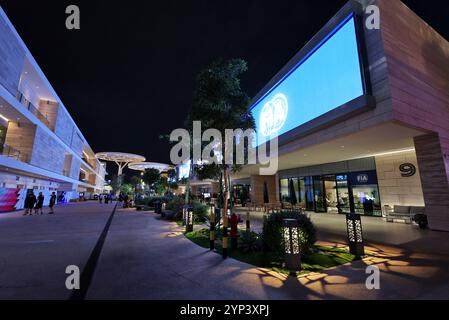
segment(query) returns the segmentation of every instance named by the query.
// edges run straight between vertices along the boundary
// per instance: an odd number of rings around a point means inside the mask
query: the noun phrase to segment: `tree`
[[[137,176],[132,176],[130,179],[130,184],[135,188],[139,185],[141,184],[141,178]]]
[[[186,125],[191,134],[193,131],[193,121],[201,121],[203,130],[214,129],[219,130],[223,138],[225,135],[225,129],[240,129],[244,130],[249,129],[255,129],[255,121],[248,109],[250,100],[247,94],[241,89],[240,82],[240,78],[243,73],[247,71],[247,63],[241,59],[233,59],[225,61],[220,59],[212,63],[198,75],[192,107],[188,115]],[[236,165],[216,164],[207,164],[199,165],[195,164],[193,169],[197,175],[202,179],[208,178],[213,179],[219,178],[223,183],[223,206],[226,213],[228,208],[227,200],[229,197],[229,174],[230,170],[238,171],[241,167]],[[225,146],[223,144],[214,148],[214,153],[223,155]]]
[[[120,191],[121,184],[121,180],[117,175],[113,175],[110,184],[112,189],[115,194]]]
[[[154,187],[153,186],[156,182],[160,180],[160,171],[156,169],[152,168],[145,170],[143,177],[143,181],[150,187]]]
[[[125,194],[132,194],[134,191],[134,187],[130,184],[123,184],[121,187],[121,192]]]

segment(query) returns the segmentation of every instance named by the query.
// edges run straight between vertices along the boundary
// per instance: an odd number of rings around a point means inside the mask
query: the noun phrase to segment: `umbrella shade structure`
[[[269,203],[269,199],[268,188],[267,183],[268,182],[264,181],[264,185],[263,194],[264,202],[265,204]]]
[[[155,169],[160,171],[158,172],[165,172],[171,169],[174,169],[174,167],[167,164],[152,162],[139,162],[135,163],[132,163],[128,166],[130,170],[141,171],[143,172],[149,169]]]
[[[114,162],[117,164],[118,168],[118,176],[121,176],[123,174],[123,170],[128,164],[138,162],[142,162],[146,160],[146,158],[142,156],[134,154],[118,152],[102,152],[96,154],[96,158],[100,160]]]
[[[289,191],[291,204],[296,205],[298,202],[295,189],[294,187],[294,183],[292,179],[290,179],[289,184]]]

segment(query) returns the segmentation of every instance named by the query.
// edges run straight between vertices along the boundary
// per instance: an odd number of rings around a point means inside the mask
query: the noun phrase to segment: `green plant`
[[[282,257],[285,251],[284,249],[282,228],[284,219],[293,219],[298,220],[301,231],[301,252],[308,252],[312,249],[314,244],[316,241],[316,229],[308,216],[299,212],[280,212],[271,214],[267,217],[264,217],[264,220],[262,237],[264,244],[264,248],[268,251],[274,252],[277,256]]]
[[[120,189],[122,193],[127,194],[133,194],[134,192],[134,187],[130,184],[123,184]]]
[[[257,252],[262,250],[263,248],[263,243],[260,235],[254,232],[249,231],[245,231],[240,233],[238,243],[239,241],[239,250],[245,253]]]
[[[182,211],[184,204],[185,206],[185,201],[183,197],[175,196],[173,196],[167,203],[166,209],[171,211],[174,213],[173,218],[174,220],[178,221],[182,220]]]
[[[200,202],[196,200],[195,199],[192,203],[193,209],[194,221],[198,223],[203,223],[209,220],[209,212],[210,211],[209,206],[205,205]]]

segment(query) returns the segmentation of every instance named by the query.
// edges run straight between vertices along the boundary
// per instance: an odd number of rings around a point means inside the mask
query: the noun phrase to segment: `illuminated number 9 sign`
[[[415,165],[408,163],[404,163],[406,164],[401,164],[399,168],[401,172],[402,177],[411,177],[415,175],[417,171]]]

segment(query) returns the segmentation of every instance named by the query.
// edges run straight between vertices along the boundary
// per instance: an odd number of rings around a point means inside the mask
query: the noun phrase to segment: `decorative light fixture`
[[[293,276],[301,269],[301,243],[300,239],[301,237],[301,233],[298,220],[294,219],[284,219],[283,222],[282,232],[285,252],[285,263],[286,267]]]
[[[191,232],[193,232],[193,208],[192,206],[188,206],[186,213],[186,222],[185,220],[186,226],[186,233]]]
[[[5,122],[9,122],[9,119],[4,116],[0,114],[0,118],[4,120]]]
[[[211,205],[210,222],[210,249],[212,252],[215,248],[215,230],[216,226],[215,207],[214,205]]]
[[[350,253],[357,256],[362,256],[365,254],[364,247],[363,234],[361,218],[361,214],[348,213],[350,214],[346,214],[346,219],[348,239],[349,245]]]
[[[227,212],[224,212],[224,209],[220,209],[222,210],[223,222],[223,227],[222,246],[222,255],[223,259],[226,259],[228,256],[228,235],[229,221],[229,217]]]
[[[182,219],[183,226],[186,226],[186,222],[187,212],[189,206],[188,205],[184,205],[182,211],[183,214]]]

